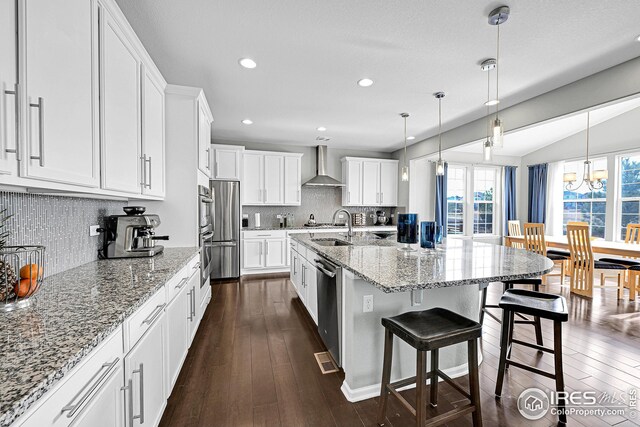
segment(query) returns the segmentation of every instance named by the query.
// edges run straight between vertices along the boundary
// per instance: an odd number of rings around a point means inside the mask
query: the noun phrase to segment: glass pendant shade
[[[494,147],[498,148],[502,148],[503,144],[503,130],[504,132],[502,121],[498,118],[496,118],[491,121],[492,135],[492,143]]]
[[[401,172],[401,180],[405,182],[409,181],[409,167],[407,166],[403,166]]]
[[[592,175],[591,180],[594,181],[599,181],[608,179],[608,171],[606,170],[595,170]]]
[[[577,179],[577,174],[574,172],[563,173],[563,182],[567,183],[571,183],[576,181]]]
[[[439,159],[436,163],[436,175],[439,176],[444,176],[445,169],[444,164],[445,164],[443,160],[441,159]]]
[[[493,156],[492,144],[489,138],[484,142],[483,147],[483,160],[486,162],[491,162],[493,158],[492,156]]]

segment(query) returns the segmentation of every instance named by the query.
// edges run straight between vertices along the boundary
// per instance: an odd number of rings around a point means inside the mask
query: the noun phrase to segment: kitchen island
[[[443,307],[472,319],[479,319],[479,286],[487,283],[540,276],[552,270],[554,264],[549,259],[523,250],[459,239],[450,239],[436,250],[408,252],[399,251],[394,235],[388,239],[379,239],[368,233],[356,233],[351,239],[344,234],[301,235],[292,236],[292,251],[306,259],[308,274],[315,274],[309,266],[322,257],[340,268],[338,308],[340,334],[340,361],[346,376],[341,389],[349,401],[358,401],[379,395],[382,365],[384,330],[379,319],[413,310],[423,310],[435,307]],[[415,375],[415,350],[397,338],[394,342],[394,362],[392,372],[392,381]],[[452,378],[467,374],[466,345],[455,345],[441,350],[440,368]],[[308,294],[309,288],[305,286],[307,293],[304,302],[313,317],[312,297]],[[365,297],[372,300],[371,311],[365,312]],[[296,273],[295,262],[292,266],[292,276]],[[330,246],[335,240],[339,246]],[[315,307],[316,314],[322,307]]]

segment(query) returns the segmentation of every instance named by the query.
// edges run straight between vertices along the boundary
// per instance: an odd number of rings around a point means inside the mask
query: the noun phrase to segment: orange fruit
[[[27,297],[34,293],[37,288],[37,279],[32,279],[24,278],[19,281],[14,287],[14,291],[18,297],[22,298],[23,297]]]
[[[27,264],[20,269],[19,273],[21,278],[26,279],[36,279],[41,277],[43,273],[43,268],[38,266],[37,264]]]

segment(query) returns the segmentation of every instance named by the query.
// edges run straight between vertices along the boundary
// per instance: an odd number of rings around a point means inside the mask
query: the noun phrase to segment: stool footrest
[[[461,387],[452,380],[449,376],[439,369],[437,369],[436,372],[438,376],[439,376],[447,383],[451,386],[468,399],[471,399],[471,395]]]
[[[515,339],[512,339],[512,343],[517,344],[535,349],[541,351],[553,354],[554,350],[550,348],[527,342]]]
[[[390,391],[400,402],[407,410],[409,410],[414,417],[416,416],[416,410],[413,406],[413,405],[408,402],[398,391],[394,389],[390,389]]]
[[[523,363],[516,362],[511,359],[506,359],[506,362],[510,365],[508,366],[513,366],[544,376],[551,379],[555,379],[555,374],[533,367],[522,364]]]
[[[453,409],[445,413],[441,414],[429,419],[424,426],[427,427],[433,427],[442,425],[447,423],[461,416],[466,414],[471,413],[476,409],[475,405],[470,403],[465,405],[458,408]]]
[[[398,389],[412,384],[416,383],[416,376],[415,376],[396,381],[387,385],[388,388]]]

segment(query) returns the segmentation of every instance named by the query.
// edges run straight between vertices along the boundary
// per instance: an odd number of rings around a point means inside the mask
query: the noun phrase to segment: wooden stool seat
[[[498,305],[504,310],[508,310],[520,313],[563,322],[568,321],[568,313],[566,301],[562,296],[521,289],[509,289],[503,294]]]
[[[480,398],[477,342],[481,335],[481,324],[441,307],[417,312],[409,312],[389,318],[384,318],[380,321],[385,328],[384,358],[378,417],[378,425],[383,426],[386,419],[386,410],[389,394],[393,394],[416,418],[416,427],[428,427],[446,424],[459,417],[471,413],[474,426],[482,426]],[[469,381],[469,392],[463,389],[439,368],[439,349],[467,341],[468,351]],[[416,376],[390,383],[391,375],[393,344],[393,336],[396,335],[417,350]],[[471,402],[426,420],[427,393],[427,386],[430,390],[430,405],[437,407],[438,387],[438,379],[441,378]],[[416,384],[416,402],[415,407],[401,395],[398,389]],[[427,373],[427,352],[430,352],[430,369]],[[428,378],[430,382],[428,387],[426,383]]]

